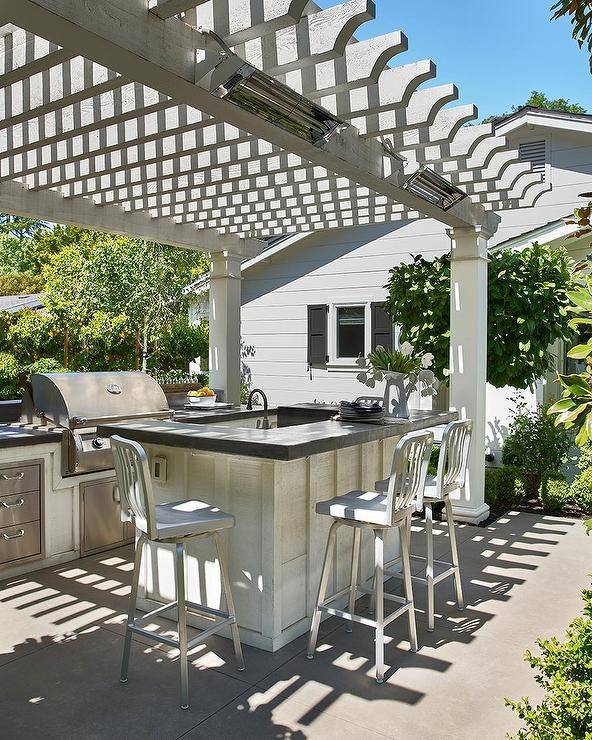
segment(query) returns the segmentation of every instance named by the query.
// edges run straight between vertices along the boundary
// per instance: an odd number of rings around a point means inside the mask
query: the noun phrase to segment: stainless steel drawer
[[[40,519],[40,495],[39,491],[0,497],[0,528],[12,526],[23,523],[35,521]]]
[[[0,563],[5,563],[40,554],[41,550],[40,521],[22,524],[15,527],[7,527],[0,529]]]
[[[17,465],[0,469],[0,496],[4,496],[14,494],[40,490],[40,464],[33,464],[31,465]]]

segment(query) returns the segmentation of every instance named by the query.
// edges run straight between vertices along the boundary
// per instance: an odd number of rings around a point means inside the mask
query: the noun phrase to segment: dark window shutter
[[[328,362],[327,321],[328,307],[325,305],[309,305],[308,310],[308,363],[312,365],[325,364]]]
[[[388,349],[393,348],[394,340],[394,334],[392,318],[384,309],[384,304],[380,303],[371,303],[371,350],[375,350],[377,346],[382,346]]]

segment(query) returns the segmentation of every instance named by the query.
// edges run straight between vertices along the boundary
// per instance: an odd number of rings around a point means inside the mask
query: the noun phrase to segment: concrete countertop
[[[285,461],[297,459],[324,452],[340,449],[447,423],[458,418],[458,413],[412,410],[410,419],[391,422],[380,425],[376,424],[324,421],[266,430],[246,428],[232,428],[208,424],[196,424],[166,421],[139,420],[135,422],[101,425],[97,428],[99,435],[106,437],[116,434],[145,443]]]
[[[0,449],[51,443],[60,441],[62,436],[61,431],[51,427],[47,428],[37,427],[30,425],[16,423],[12,424],[0,424]]]

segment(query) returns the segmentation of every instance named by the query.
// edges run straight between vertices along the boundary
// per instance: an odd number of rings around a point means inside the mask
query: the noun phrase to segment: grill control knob
[[[104,441],[102,438],[98,437],[92,440],[92,444],[93,448],[98,449],[102,449],[104,445]]]

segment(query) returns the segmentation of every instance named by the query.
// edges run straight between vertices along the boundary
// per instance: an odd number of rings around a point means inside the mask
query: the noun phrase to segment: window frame
[[[345,358],[337,356],[337,323],[338,309],[344,307],[364,307],[364,357],[369,354],[371,345],[371,304],[376,301],[370,300],[351,299],[353,300],[342,300],[329,303],[328,322],[328,353],[329,359],[327,365],[328,368],[346,369],[355,369],[359,371],[359,367],[356,363],[357,358]]]

